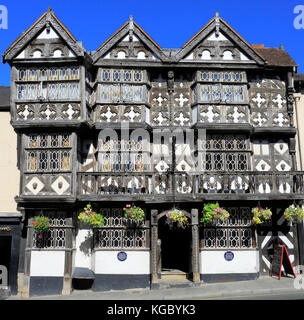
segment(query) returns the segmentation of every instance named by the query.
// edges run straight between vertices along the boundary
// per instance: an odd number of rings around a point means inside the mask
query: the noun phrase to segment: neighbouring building
[[[0,284],[4,285],[13,294],[17,294],[17,276],[19,256],[19,244],[21,232],[20,225],[21,215],[17,210],[17,205],[14,198],[19,192],[19,183],[20,177],[17,165],[17,136],[13,128],[10,123],[10,88],[6,86],[0,86],[0,143],[1,147],[0,168],[0,277],[1,279]],[[4,265],[5,270],[1,269]]]
[[[161,280],[173,276],[187,276],[195,283],[217,281],[255,279],[270,272],[274,241],[286,244],[293,265],[300,264],[301,244],[299,240],[300,226],[289,226],[283,215],[284,209],[292,204],[301,204],[304,197],[303,172],[297,171],[296,132],[293,107],[294,81],[297,65],[283,48],[268,48],[263,45],[251,45],[217,14],[210,21],[179,49],[163,49],[131,18],[95,51],[88,51],[49,9],[4,52],[3,61],[11,65],[11,124],[19,136],[18,159],[20,174],[20,191],[16,199],[18,207],[24,218],[19,269],[19,292],[24,296],[39,294],[69,294],[76,283],[91,274],[92,290],[157,287]],[[228,221],[205,227],[200,221],[203,204],[217,202],[231,214]],[[88,203],[105,217],[105,226],[88,231],[79,224],[78,215]],[[183,209],[191,224],[187,229],[171,229],[166,222],[166,212],[172,208]],[[141,224],[131,224],[123,218],[125,204],[133,204],[145,209],[145,221]],[[39,240],[30,223],[35,216],[49,216],[52,228]],[[259,206],[271,208],[273,214],[270,222],[257,226],[252,223],[252,208]]]

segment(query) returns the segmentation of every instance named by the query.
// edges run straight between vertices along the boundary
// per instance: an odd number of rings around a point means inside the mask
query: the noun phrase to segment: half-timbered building
[[[283,216],[284,209],[303,200],[303,173],[296,170],[296,131],[293,119],[293,78],[298,66],[283,48],[269,48],[262,45],[251,45],[217,14],[210,21],[179,49],[163,49],[131,18],[95,51],[87,51],[50,8],[4,52],[3,60],[11,65],[11,123],[18,135],[19,147],[20,192],[16,200],[25,222],[19,264],[23,266],[22,287],[18,290],[25,295],[52,293],[69,294],[77,280],[81,280],[84,271],[91,276],[93,290],[158,287],[162,281],[174,276],[187,277],[193,283],[228,280],[254,279],[269,273],[274,240],[286,244],[294,266],[300,263],[297,225],[289,226]],[[200,223],[203,204],[218,202],[231,214],[228,220],[207,227]],[[79,224],[78,215],[88,203],[105,217],[105,226],[88,231]],[[170,229],[166,222],[165,211],[174,208],[183,209],[190,222],[188,229]],[[145,210],[145,221],[141,224],[125,224],[123,210],[126,204],[133,204]],[[51,229],[41,241],[33,231],[31,220],[38,215],[50,217]],[[260,226],[252,224],[252,208],[259,206],[271,208],[273,214],[270,222]]]

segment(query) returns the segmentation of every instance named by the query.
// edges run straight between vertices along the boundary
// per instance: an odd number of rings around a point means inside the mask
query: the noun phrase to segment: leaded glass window
[[[126,249],[130,248],[139,249],[144,249],[149,248],[149,244],[147,241],[147,234],[148,230],[146,224],[134,224],[126,219],[124,218],[124,214],[122,208],[105,208],[100,211],[103,215],[105,220],[105,224],[102,228],[94,230],[94,238],[95,248],[108,249],[113,249],[111,248],[120,249]]]
[[[69,134],[61,134],[31,134],[27,136],[27,141],[25,150],[26,154],[26,170],[33,172],[34,171],[66,171],[71,169],[70,156],[71,158],[71,147],[70,140],[71,138]]]
[[[79,97],[79,87],[78,83],[74,84],[75,83],[71,84],[70,85],[70,98],[73,99],[78,99]]]
[[[249,249],[255,247],[255,241],[254,234],[252,228],[252,220],[251,208],[245,207],[232,207],[230,208],[224,208],[229,212],[230,216],[226,222],[217,222],[214,226],[210,227],[205,226],[203,229],[203,234],[202,247],[205,249]]]
[[[50,229],[43,234],[43,238],[41,240],[38,236],[37,233],[33,232],[33,248],[59,249],[65,248],[66,244],[66,236],[67,230],[66,213],[62,211],[38,211],[34,212],[33,216],[38,216],[42,215],[48,217],[50,225]]]
[[[221,99],[221,87],[218,83],[217,85],[213,85],[212,88],[212,99],[213,101],[217,101]]]
[[[210,86],[208,85],[202,85],[201,90],[201,100],[204,101],[210,101]]]

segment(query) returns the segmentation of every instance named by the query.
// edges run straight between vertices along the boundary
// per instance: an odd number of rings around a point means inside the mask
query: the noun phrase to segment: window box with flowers
[[[183,210],[175,209],[171,209],[166,212],[167,224],[172,228],[172,227],[177,226],[178,228],[182,228],[184,229],[188,227],[189,225],[188,217],[186,216],[184,211]]]
[[[229,217],[229,212],[221,207],[220,207],[218,203],[208,203],[204,205],[202,212],[201,224],[202,223],[206,225],[211,224],[215,224],[218,222],[222,222],[226,221]]]
[[[259,206],[252,209],[253,216],[252,221],[255,224],[263,224],[269,222],[270,222],[271,217],[272,215],[272,211],[268,208],[263,208]]]
[[[123,209],[124,213],[124,217],[131,220],[131,222],[138,224],[140,224],[144,222],[145,218],[145,213],[143,209],[139,207],[133,205],[131,206],[130,204],[126,204],[126,205]]]
[[[87,205],[84,209],[78,216],[79,221],[82,223],[82,226],[97,227],[101,227],[103,226],[105,222],[103,217],[102,214],[96,212],[92,210],[92,206],[89,204],[87,204]]]
[[[284,216],[287,221],[289,225],[292,225],[294,223],[298,223],[303,222],[304,218],[304,209],[298,205],[293,205],[295,204],[291,205],[287,208],[286,208],[284,212]]]

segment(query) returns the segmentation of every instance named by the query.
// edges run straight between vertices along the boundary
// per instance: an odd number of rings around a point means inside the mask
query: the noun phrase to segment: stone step
[[[175,280],[183,279],[187,280],[187,273],[179,270],[171,269],[169,270],[163,270],[161,273],[161,279],[164,280],[172,280],[177,279]]]

